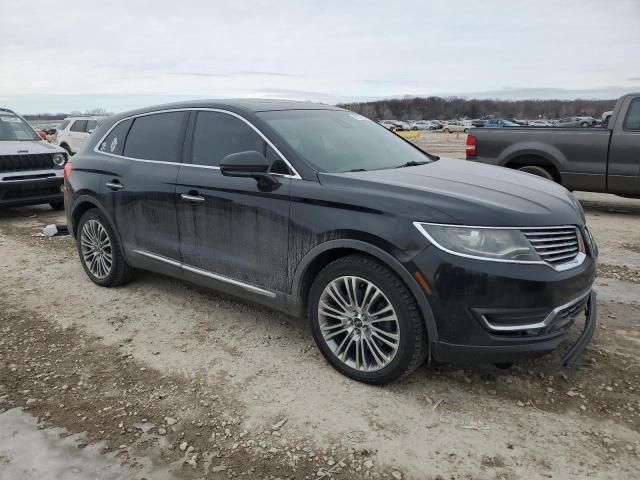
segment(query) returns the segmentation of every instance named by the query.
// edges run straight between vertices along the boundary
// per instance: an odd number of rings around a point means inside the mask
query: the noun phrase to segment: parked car
[[[106,117],[92,116],[71,116],[64,119],[57,132],[57,141],[60,146],[66,150],[69,155],[72,155],[83,149],[91,134],[104,119]]]
[[[61,191],[63,180],[63,168],[67,159],[67,155],[64,150],[43,140],[29,123],[13,111],[5,108],[0,108],[0,207],[11,206],[21,206],[48,203],[55,209],[59,210],[63,208],[63,195]]]
[[[474,119],[473,121],[472,119],[471,126],[474,127],[481,128],[485,126],[486,120],[480,119]]]
[[[449,121],[451,122],[446,122],[443,127],[443,132],[448,133],[462,132],[466,133],[470,130],[471,126],[467,126],[463,125],[459,122],[455,121]]]
[[[531,120],[528,122],[528,126],[537,127],[550,127],[554,125],[549,121],[545,120],[544,120]]]
[[[514,123],[508,120],[502,119],[491,119],[486,121],[485,122],[484,127],[487,128],[494,128],[515,127],[519,127],[520,125]]]
[[[568,117],[559,119],[557,123],[553,126],[560,127],[568,128],[583,127],[588,127],[596,125],[596,120],[591,117]]]
[[[396,122],[389,120],[383,120],[379,122],[379,123],[386,128],[391,131],[395,131],[398,130],[398,125],[397,127]]]
[[[412,123],[412,130],[436,130],[438,127],[432,122],[424,120],[420,120]]]
[[[85,149],[74,157],[65,167],[65,203],[69,229],[76,240],[80,261],[90,280],[107,288],[131,280],[136,269],[147,269],[181,278],[309,319],[313,337],[328,362],[340,372],[359,381],[378,384],[398,379],[429,359],[462,363],[508,362],[554,350],[583,319],[584,330],[564,360],[571,365],[590,340],[596,323],[594,284],[597,251],[579,204],[570,192],[543,179],[487,165],[436,158],[361,116],[336,107],[299,102],[268,100],[190,101],[115,115],[98,128]]]
[[[498,165],[531,173],[559,183],[571,190],[579,190],[610,193],[628,196],[640,196],[640,174],[639,170],[640,146],[640,93],[623,96],[618,100],[606,128],[596,128],[585,131],[579,127],[573,131],[555,128],[545,128],[473,129],[467,141],[467,158],[476,162]]]

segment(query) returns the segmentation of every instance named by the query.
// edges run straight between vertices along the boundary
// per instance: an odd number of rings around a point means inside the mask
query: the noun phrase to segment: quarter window
[[[99,149],[102,152],[118,155],[122,155],[127,133],[132,123],[131,118],[118,124],[100,144]]]
[[[76,120],[71,127],[70,131],[79,132],[86,132],[87,120]]]
[[[213,166],[219,166],[222,159],[231,154],[246,151],[257,151],[264,154],[265,143],[261,136],[245,123],[239,119],[227,114],[216,112],[203,111],[198,113],[193,136],[192,163],[200,165]]]
[[[623,125],[623,129],[625,130],[640,131],[640,97],[632,101],[627,112]]]
[[[180,162],[179,156],[179,141],[185,116],[185,112],[169,112],[163,113],[146,115],[135,118],[126,139],[124,150],[124,156],[140,159],[174,162]]]
[[[97,127],[97,121],[95,120],[88,120],[87,122],[85,131],[88,133],[89,133]]]

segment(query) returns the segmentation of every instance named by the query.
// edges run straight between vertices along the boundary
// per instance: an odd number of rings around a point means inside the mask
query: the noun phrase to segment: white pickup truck
[[[68,157],[66,152],[60,147],[43,141],[32,127],[20,116],[8,109],[0,108],[0,207],[11,206],[19,206],[49,203],[53,209],[64,210],[63,195],[61,189],[63,182],[63,170]]]

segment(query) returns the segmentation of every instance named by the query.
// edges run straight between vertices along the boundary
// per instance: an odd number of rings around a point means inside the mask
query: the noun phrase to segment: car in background
[[[435,130],[439,128],[437,125],[430,121],[424,120],[419,120],[412,123],[411,128],[413,130]]]
[[[591,127],[596,125],[597,123],[596,119],[589,117],[580,117],[577,116],[573,117],[567,117],[559,119],[557,123],[553,126],[560,127],[568,128],[585,127]]]
[[[9,206],[21,206],[48,203],[56,210],[62,210],[64,206],[61,188],[63,183],[63,169],[68,158],[64,150],[43,140],[33,127],[20,116],[11,110],[0,107],[0,207]]]
[[[486,121],[484,127],[487,128],[496,128],[513,127],[517,127],[521,126],[517,124],[508,120],[502,119],[491,119]]]
[[[382,120],[378,122],[381,125],[391,131],[396,131],[398,128],[395,122],[390,120]]]
[[[462,132],[466,133],[470,130],[471,126],[466,126],[461,123],[462,122],[454,121],[450,121],[445,123],[443,127],[443,131],[446,133],[451,133]]]
[[[64,119],[57,132],[57,143],[68,152],[69,155],[73,155],[83,149],[91,134],[102,122],[107,117],[91,116],[71,116]]]
[[[549,127],[554,126],[552,125],[554,124],[547,120],[531,120],[528,122],[528,126],[537,127]]]

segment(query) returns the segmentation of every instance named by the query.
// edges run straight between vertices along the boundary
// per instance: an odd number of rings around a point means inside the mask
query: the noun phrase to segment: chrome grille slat
[[[541,259],[548,263],[556,265],[564,263],[572,260],[579,254],[579,245],[578,232],[575,227],[568,227],[557,227],[526,229],[521,230]]]

